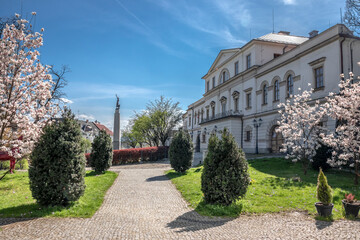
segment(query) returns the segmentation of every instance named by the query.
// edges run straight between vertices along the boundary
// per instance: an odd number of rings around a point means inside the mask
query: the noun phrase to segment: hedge
[[[165,146],[161,146],[159,147],[135,148],[117,150],[113,150],[113,158],[112,165],[118,165],[130,163],[137,163],[141,161],[154,161],[163,159],[168,157],[168,151],[169,147]],[[89,165],[90,154],[88,153],[86,154],[85,154],[87,161],[87,165]]]

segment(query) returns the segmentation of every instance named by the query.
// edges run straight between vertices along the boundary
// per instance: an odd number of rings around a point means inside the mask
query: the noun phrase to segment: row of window
[[[229,71],[226,69],[224,69],[221,73],[220,75],[219,84],[223,83],[229,79],[230,77]],[[249,69],[251,66],[251,54],[250,54],[246,56],[246,69]],[[239,61],[237,61],[234,63],[234,67],[235,77],[238,73],[239,75]],[[216,80],[215,75],[212,79],[212,89],[216,87]],[[210,89],[210,81],[207,81],[206,84],[206,91],[207,93]]]
[[[314,69],[315,89],[321,89],[324,85],[323,70],[323,66]],[[286,97],[289,98],[294,94],[294,76],[291,74],[289,74],[286,79]],[[273,101],[275,102],[280,100],[280,80],[276,79],[273,85]],[[262,104],[264,105],[268,104],[268,90],[269,86],[265,83],[262,88]],[[234,112],[239,111],[239,94],[236,90],[233,94],[234,102]],[[252,105],[252,92],[247,92],[246,95],[246,109],[250,109]],[[200,123],[200,115],[201,117],[201,122],[203,119],[203,110],[199,113],[195,113],[195,117],[194,122],[196,125],[196,122]],[[226,99],[224,96],[221,100],[221,112],[225,114],[226,108]],[[215,102],[210,103],[211,109],[212,117],[215,117]],[[206,110],[206,118],[209,119],[210,111],[208,107]],[[223,79],[227,79],[227,76],[224,70],[222,77]],[[235,71],[238,67],[238,61],[235,64]],[[215,84],[215,76],[212,81],[214,88]],[[190,116],[189,118],[189,126],[191,125]],[[249,56],[250,59],[250,55]]]

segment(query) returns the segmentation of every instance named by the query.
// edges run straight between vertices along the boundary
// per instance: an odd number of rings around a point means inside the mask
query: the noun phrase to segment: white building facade
[[[360,72],[360,38],[354,36],[350,30],[343,25],[338,24],[319,34],[315,31],[311,32],[309,37],[294,36],[287,32],[272,33],[252,40],[240,48],[221,50],[208,72],[203,77],[205,85],[205,92],[202,98],[190,105],[183,117],[183,128],[189,131],[192,137],[195,148],[198,152],[206,151],[210,134],[214,132],[219,134],[225,127],[233,134],[240,147],[247,153],[278,153],[283,140],[281,133],[276,132],[280,118],[278,104],[284,102],[294,94],[298,94],[305,89],[314,88],[312,98],[324,101],[329,92],[339,92],[340,73],[345,73],[346,77],[351,70],[357,77]],[[335,129],[335,120],[325,119],[323,124],[330,129]]]

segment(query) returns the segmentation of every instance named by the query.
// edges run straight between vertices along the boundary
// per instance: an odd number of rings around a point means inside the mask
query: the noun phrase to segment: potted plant
[[[345,210],[346,215],[352,215],[355,217],[357,217],[360,209],[360,201],[358,201],[356,200],[354,195],[350,193],[351,194],[345,194],[345,199],[342,200],[343,205]]]
[[[317,198],[320,202],[315,203],[316,208],[319,215],[322,216],[327,217],[331,215],[332,213],[333,206],[334,206],[332,202],[332,190],[330,186],[328,184],[327,179],[323,172],[321,168],[318,176],[317,189]]]

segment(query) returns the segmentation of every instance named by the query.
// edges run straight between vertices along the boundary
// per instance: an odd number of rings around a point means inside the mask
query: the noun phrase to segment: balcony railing
[[[199,123],[201,124],[215,120],[216,120],[229,117],[239,117],[243,116],[243,115],[242,111],[236,111],[230,110],[228,111],[223,112],[213,115],[215,116],[210,116],[209,118],[205,118]]]

